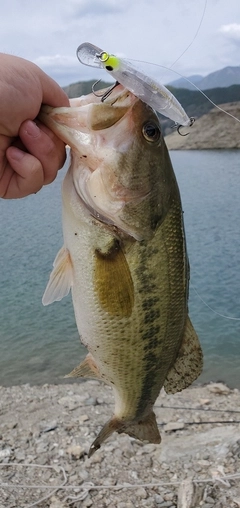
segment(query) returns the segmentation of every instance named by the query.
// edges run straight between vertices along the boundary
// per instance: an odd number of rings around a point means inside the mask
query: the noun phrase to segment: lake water
[[[62,170],[54,183],[44,188],[40,193],[21,200],[11,201],[0,200],[0,358],[0,385],[11,385],[26,383],[37,384],[62,382],[62,377],[79,363],[85,352],[79,341],[70,296],[47,307],[42,307],[41,300],[55,256],[62,244],[61,221],[61,200],[60,189],[64,171]],[[180,188],[183,205],[189,257],[191,266],[190,305],[190,314],[204,350],[204,371],[198,381],[222,380],[232,387],[240,387],[240,236],[239,232],[240,214],[240,151],[182,151],[170,152]],[[233,318],[229,319],[220,316],[214,312]]]

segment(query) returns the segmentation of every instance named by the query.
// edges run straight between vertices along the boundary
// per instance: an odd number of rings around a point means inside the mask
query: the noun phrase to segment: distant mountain
[[[192,75],[185,78],[180,78],[176,80],[175,80],[167,85],[175,88],[184,88],[192,90],[196,90],[186,79],[197,85],[204,77],[201,75]]]
[[[217,71],[211,73],[204,77],[199,75],[196,75],[187,77],[188,80],[193,82],[196,86],[202,90],[210,89],[215,88],[223,88],[231,86],[231,85],[240,84],[240,66],[229,66],[224,68]],[[190,90],[196,90],[196,88],[183,78],[181,78],[172,82],[167,86],[171,86],[175,88],[184,88]]]

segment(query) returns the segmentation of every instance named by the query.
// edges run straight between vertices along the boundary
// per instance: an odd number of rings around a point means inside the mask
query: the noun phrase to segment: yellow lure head
[[[110,55],[106,52],[102,52],[99,57],[99,58],[106,70],[111,71],[118,70],[118,69],[120,66],[120,60],[114,55]]]

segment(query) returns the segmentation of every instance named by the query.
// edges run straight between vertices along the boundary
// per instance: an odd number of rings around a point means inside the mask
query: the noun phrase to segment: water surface
[[[32,384],[52,382],[62,382],[62,377],[79,363],[85,352],[79,341],[70,296],[47,307],[42,307],[41,300],[56,253],[62,245],[60,187],[64,172],[63,169],[55,182],[37,194],[20,200],[10,201],[0,200],[0,377],[0,385],[11,385],[28,382]],[[223,318],[213,312],[201,301],[195,290],[205,302],[217,312],[235,318],[240,318],[240,237],[239,230],[240,208],[240,176],[239,151],[172,151],[171,157],[180,187],[183,205],[189,255],[191,266],[190,314],[202,344],[205,358],[204,371],[199,380],[205,382],[212,380],[221,380],[232,386],[240,387],[240,321]]]

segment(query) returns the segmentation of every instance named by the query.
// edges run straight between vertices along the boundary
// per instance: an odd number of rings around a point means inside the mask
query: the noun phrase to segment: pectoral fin
[[[43,305],[45,306],[60,300],[69,293],[70,289],[73,284],[73,272],[71,259],[68,250],[63,246],[58,253],[54,261],[53,266],[54,267],[52,271],[45,291],[42,300]]]
[[[125,317],[130,317],[134,303],[134,288],[132,278],[126,258],[120,246],[116,243],[109,251],[108,253],[103,253],[97,250],[95,252],[95,288],[100,304],[104,310],[110,314],[120,318]]]
[[[203,359],[202,350],[197,335],[189,318],[189,316],[186,321],[185,330],[181,346],[174,364],[169,370],[164,384],[164,388],[167,393],[175,393],[184,389],[193,383],[201,373],[203,365]]]
[[[98,368],[91,354],[89,353],[80,365],[73,369],[68,375],[64,376],[65,378],[74,377],[81,377],[102,380],[101,376],[98,370]]]

